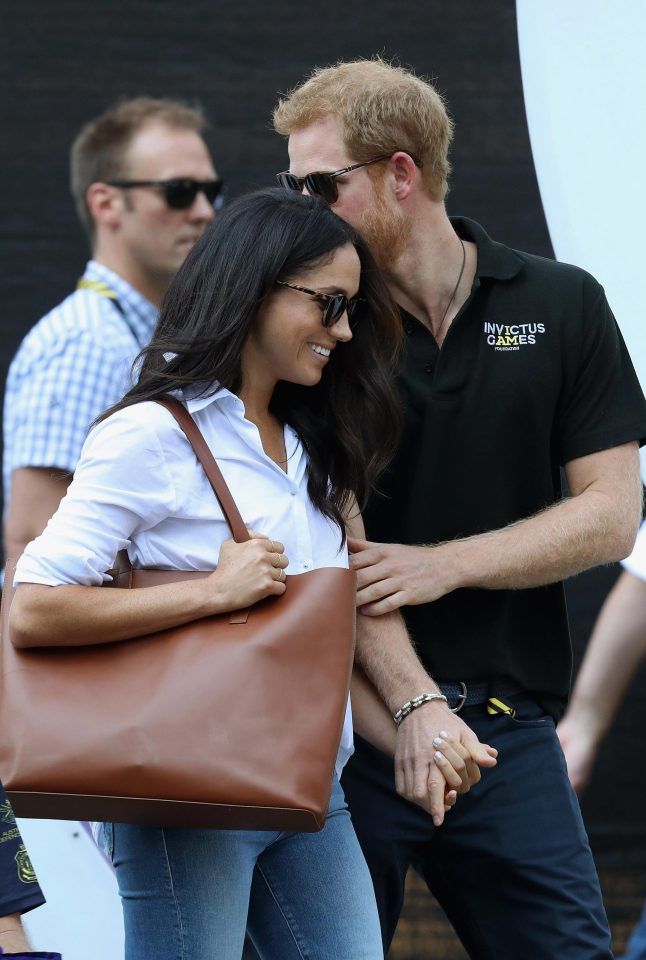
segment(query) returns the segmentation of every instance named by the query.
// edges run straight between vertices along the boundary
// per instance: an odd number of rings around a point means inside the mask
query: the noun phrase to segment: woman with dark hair
[[[70,490],[44,533],[28,547],[18,566],[11,628],[20,646],[119,641],[180,624],[206,615],[243,608],[285,590],[285,576],[321,566],[348,566],[344,518],[363,501],[396,442],[398,419],[389,373],[399,345],[400,321],[373,260],[360,236],[316,198],[267,189],[234,202],[195,245],[168,291],[153,341],[142,353],[137,385],[90,431]],[[302,957],[356,960],[382,958],[382,946],[371,881],[347,814],[338,775],[353,746],[348,712],[339,751],[326,826],[319,834],[168,828],[120,824],[99,824],[101,844],[114,861],[124,907],[127,960],[240,960],[246,924],[262,957],[277,960]],[[174,418],[154,399],[170,392],[184,400],[214,454],[253,538],[246,543],[232,542],[224,517]],[[206,578],[134,591],[100,590],[118,550],[127,546],[133,566],[216,571]]]

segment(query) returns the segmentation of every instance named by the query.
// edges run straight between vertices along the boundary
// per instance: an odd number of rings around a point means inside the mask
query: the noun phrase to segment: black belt
[[[487,712],[492,715],[504,713],[514,716],[516,711],[506,699],[520,692],[518,688],[514,688],[509,684],[500,686],[494,682],[449,682],[437,681],[440,690],[447,698],[448,704],[453,712],[458,713],[465,707],[487,704]]]

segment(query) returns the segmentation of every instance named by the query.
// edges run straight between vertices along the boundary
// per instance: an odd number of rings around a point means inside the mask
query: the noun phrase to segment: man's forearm
[[[642,489],[636,443],[631,443],[570,462],[565,469],[573,495],[537,514],[502,529],[454,543],[452,559],[460,586],[499,589],[529,588],[561,580],[594,566],[623,559],[632,549],[641,517]]]
[[[441,545],[435,549],[442,550],[448,568],[447,573],[457,587],[496,589],[518,589],[535,587],[562,580],[601,563],[609,563],[623,558],[631,550],[628,540],[613,537],[614,521],[613,512],[598,494],[582,494],[575,498],[568,498],[539,514],[499,530]]]
[[[431,546],[371,543],[350,537],[349,542],[352,553],[351,563],[357,573],[359,605],[365,614],[379,616],[406,605],[429,603],[459,588],[516,589],[535,587],[561,580],[598,564],[611,562],[626,556],[632,548],[641,516],[641,482],[636,442],[572,461],[566,468],[571,496],[530,517],[496,530]]]
[[[355,659],[379,694],[392,715],[409,699],[425,692],[440,692],[414,651],[404,623],[398,610],[377,618],[371,618],[358,615]]]
[[[396,744],[396,728],[389,710],[379,696],[375,688],[370,682],[363,671],[355,664],[353,671],[351,683],[351,695],[354,731],[384,753],[394,757]]]
[[[8,507],[4,533],[5,557],[17,560],[22,554],[27,544],[41,534],[50,518],[54,514],[66,492],[71,479],[71,474],[58,468],[25,467],[12,471]]]
[[[395,785],[398,793],[422,805],[431,812],[436,826],[442,823],[447,802],[451,805],[455,800],[455,791],[465,792],[480,779],[479,766],[488,767],[495,765],[496,751],[479,741],[473,732],[442,700],[430,700],[411,712],[397,729],[393,720],[381,713],[375,714],[374,705],[366,704],[367,709],[359,720],[358,729],[361,733],[363,724],[368,739],[385,752],[389,752],[395,729]],[[356,659],[390,711],[390,717],[409,700],[423,693],[440,691],[416,656],[399,612],[395,611],[376,618],[358,615]],[[450,755],[444,753],[448,743],[452,746],[452,758],[447,762]],[[389,734],[386,723],[392,724]],[[449,801],[447,792],[454,794]]]

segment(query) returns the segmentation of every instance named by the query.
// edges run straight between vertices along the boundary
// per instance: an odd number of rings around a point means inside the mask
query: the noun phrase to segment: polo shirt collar
[[[143,344],[149,341],[155,328],[159,309],[123,278],[110,269],[94,260],[90,260],[86,266],[84,278],[99,281],[106,284],[116,295],[120,305],[126,314],[139,343]]]
[[[524,265],[523,260],[510,248],[491,239],[483,228],[475,221],[461,217],[451,217],[450,221],[458,236],[465,240],[474,242],[477,247],[477,261],[476,274],[477,278],[488,277],[500,280],[508,280],[516,276]]]

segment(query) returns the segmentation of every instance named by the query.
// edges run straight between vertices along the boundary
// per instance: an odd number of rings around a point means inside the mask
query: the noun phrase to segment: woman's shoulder
[[[120,459],[128,459],[135,470],[142,464],[136,457],[161,458],[174,446],[183,445],[184,434],[171,413],[160,404],[153,401],[147,401],[127,406],[112,413],[93,427],[88,434],[80,460],[107,453],[112,457]]]
[[[114,434],[120,432],[152,431],[161,438],[166,434],[181,432],[180,428],[172,414],[162,405],[154,401],[143,401],[122,408],[112,413],[93,428],[93,433],[97,431]]]

